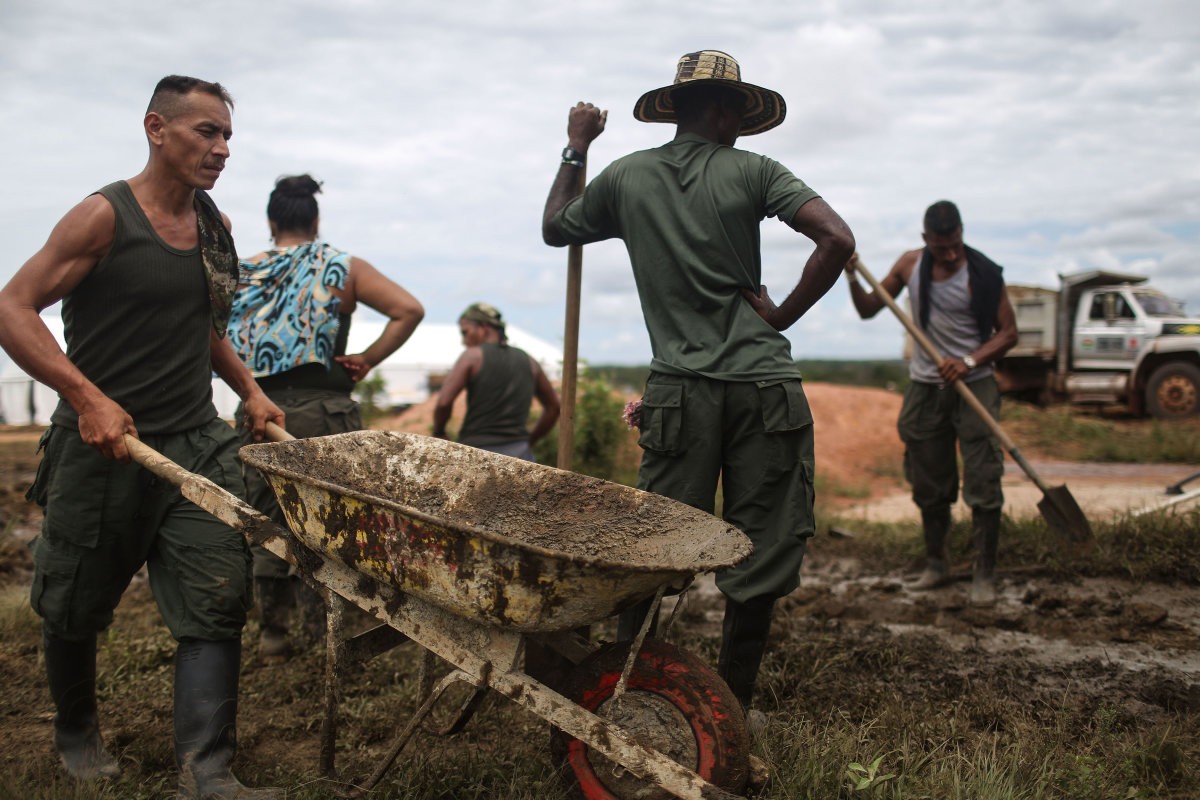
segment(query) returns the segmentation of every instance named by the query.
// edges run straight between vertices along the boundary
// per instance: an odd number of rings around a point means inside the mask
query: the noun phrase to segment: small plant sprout
[[[854,762],[850,763],[847,768],[848,784],[851,791],[858,792],[872,789],[896,778],[895,774],[879,774],[880,766],[884,756],[881,755],[867,766]]]

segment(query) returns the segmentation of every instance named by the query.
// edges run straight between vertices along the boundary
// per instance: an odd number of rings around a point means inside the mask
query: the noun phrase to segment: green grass
[[[1042,408],[1019,402],[1006,402],[1002,409],[1002,422],[1024,450],[1034,450],[1061,458],[1084,461],[1150,463],[1200,463],[1200,420],[1192,419],[1166,421],[1105,418],[1097,414],[1088,414],[1062,406]]]
[[[1107,702],[1090,694],[1086,681],[1042,684],[1019,659],[1000,669],[979,670],[967,655],[948,661],[944,644],[931,636],[898,636],[879,626],[849,627],[838,621],[785,610],[778,617],[771,651],[763,667],[758,704],[771,718],[752,750],[772,765],[772,787],[763,798],[959,798],[963,800],[1077,800],[1193,797],[1200,754],[1200,717],[1184,708],[1156,707],[1151,715]],[[110,741],[123,758],[126,777],[102,788],[83,789],[62,778],[50,752],[48,723],[37,729],[42,754],[0,778],[0,799],[158,798],[170,795],[173,772],[169,729],[171,643],[147,598],[130,607],[101,643],[101,702]],[[564,800],[569,794],[549,763],[547,723],[495,696],[463,734],[446,740],[420,733],[372,796],[430,800]],[[289,798],[316,800],[335,796],[329,783],[315,778],[315,743],[320,721],[322,655],[312,651],[282,666],[267,666],[248,658],[243,677],[243,755],[237,770],[251,783],[289,787]],[[1095,548],[1068,556],[1040,519],[1005,521],[1005,564],[1034,564],[1051,575],[1105,575],[1195,584],[1200,581],[1200,557],[1186,545],[1200,526],[1200,513],[1097,524]],[[346,776],[361,777],[371,769],[414,707],[419,658],[415,648],[400,648],[355,671],[343,685],[338,760]],[[6,686],[39,686],[0,703],[0,719],[12,720],[48,706],[35,654],[39,631],[16,588],[0,596]],[[880,572],[909,564],[920,555],[916,525],[860,525],[855,539],[838,540],[821,533],[812,545],[824,555],[844,553]],[[716,657],[717,636],[694,633],[685,620],[678,644],[712,662]],[[851,765],[874,765],[880,780],[855,790]],[[954,531],[966,554],[965,530]]]

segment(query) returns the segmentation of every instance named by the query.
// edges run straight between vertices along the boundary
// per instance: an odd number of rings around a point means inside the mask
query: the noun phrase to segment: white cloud
[[[610,108],[609,129],[592,149],[589,175],[620,155],[670,139],[670,126],[637,124],[629,113],[639,94],[670,82],[678,55],[702,47],[722,47],[740,59],[746,80],[781,91],[790,114],[782,127],[739,144],[782,161],[818,190],[852,224],[865,262],[882,275],[903,250],[920,245],[920,214],[936,198],[954,198],[963,210],[969,240],[1006,266],[1009,281],[1052,285],[1056,272],[1077,268],[1143,269],[1168,290],[1200,308],[1200,280],[1189,277],[1200,257],[1198,178],[1200,17],[1186,0],[1097,1],[1084,8],[1064,0],[917,0],[889,11],[868,0],[827,0],[806,4],[754,2],[681,8],[661,0],[559,3],[514,0],[434,5],[364,0],[257,4],[218,0],[200,7],[136,0],[91,4],[63,0],[8,0],[0,9],[0,132],[8,166],[0,213],[10,258],[0,266],[3,281],[40,246],[58,217],[90,191],[141,169],[146,153],[139,122],[154,81],[173,71],[225,82],[237,99],[232,159],[215,192],[245,253],[267,246],[264,203],[276,176],[309,170],[323,180],[322,233],[378,266],[421,298],[432,321],[449,321],[471,300],[490,299],[522,327],[553,341],[562,337],[566,253],[540,243],[541,209],[564,142],[567,107],[581,98]],[[593,362],[647,362],[649,349],[622,245],[609,243],[585,248],[582,355]],[[891,320],[858,321],[840,285],[789,333],[797,356],[811,357],[814,341],[828,357],[895,354],[901,331]],[[764,222],[764,280],[777,298],[795,284],[812,245],[775,221]]]

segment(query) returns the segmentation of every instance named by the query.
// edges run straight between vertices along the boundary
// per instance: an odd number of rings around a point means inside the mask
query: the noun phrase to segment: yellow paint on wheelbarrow
[[[414,434],[366,431],[243,448],[242,458],[268,476],[292,531],[311,549],[339,559],[364,575],[477,621],[525,632],[565,630],[601,620],[652,594],[661,585],[735,564],[751,552],[750,542],[739,530],[708,514],[660,496],[605,481]]]

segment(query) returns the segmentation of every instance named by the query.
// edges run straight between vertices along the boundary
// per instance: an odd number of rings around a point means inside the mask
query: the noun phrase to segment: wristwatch
[[[573,149],[568,145],[562,150],[562,163],[570,165],[581,169],[585,165],[586,154]]]
[[[966,366],[969,370],[973,370],[977,367],[977,363],[975,359],[970,355],[966,355],[961,359]]]

